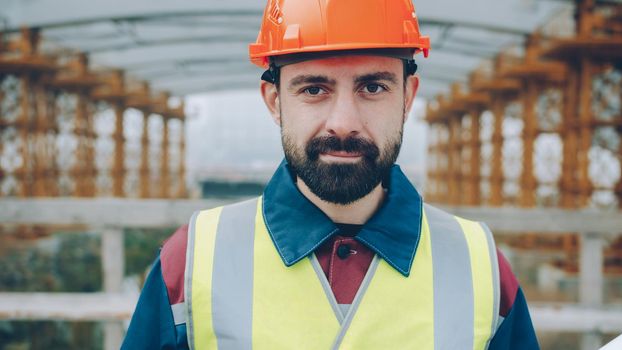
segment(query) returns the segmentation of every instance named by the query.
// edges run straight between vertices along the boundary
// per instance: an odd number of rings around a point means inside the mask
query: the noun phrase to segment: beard
[[[403,128],[389,140],[382,150],[371,141],[364,138],[352,137],[343,139],[333,136],[323,136],[314,138],[307,143],[303,149],[297,146],[293,138],[283,131],[282,140],[285,156],[291,171],[303,181],[314,194],[324,201],[336,204],[345,205],[352,203],[364,197],[380,184],[387,175],[398,156],[402,141]],[[328,163],[320,160],[320,154],[340,151],[362,154],[360,160],[355,163]]]

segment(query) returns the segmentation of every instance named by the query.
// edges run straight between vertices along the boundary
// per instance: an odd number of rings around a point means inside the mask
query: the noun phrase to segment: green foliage
[[[3,291],[56,291],[58,288],[58,280],[54,278],[52,265],[53,257],[50,253],[38,250],[18,247],[9,251],[7,255],[0,260],[0,265],[3,266],[0,270],[0,289]]]
[[[4,291],[69,292],[91,292],[101,290],[102,281],[100,245],[99,235],[67,233],[68,234],[59,234],[36,244],[24,244],[16,245],[8,251],[7,255],[0,257],[0,282],[0,290]]]
[[[89,349],[98,350],[102,349],[103,337],[102,328],[101,324],[90,322],[34,321],[0,321],[0,350],[68,350]]]
[[[61,238],[58,251],[54,257],[55,277],[59,280],[62,291],[71,292],[96,292],[101,290],[102,286],[102,279],[101,254],[100,248],[101,242],[99,235],[89,234],[68,234]]]
[[[36,242],[21,242],[10,246],[0,258],[0,291],[25,292],[96,292],[102,290],[101,240],[99,234],[89,233],[61,233]],[[95,322],[25,321],[0,321],[0,350],[12,350],[101,349],[103,340],[102,324]],[[147,230],[134,229],[125,231],[125,241],[126,275],[142,275],[146,269],[154,260],[162,243],[175,230],[169,229]],[[0,235],[0,245],[5,245]]]
[[[174,231],[174,229],[167,228],[165,229],[129,229],[125,230],[125,254],[126,258],[125,269],[125,275],[140,275],[144,273],[146,268],[154,261],[158,254],[158,251],[162,244]]]

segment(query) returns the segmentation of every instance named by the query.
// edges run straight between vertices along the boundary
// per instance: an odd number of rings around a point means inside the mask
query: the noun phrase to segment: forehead
[[[298,75],[303,74],[324,75],[336,79],[345,79],[375,72],[385,71],[394,73],[399,76],[402,71],[402,61],[396,58],[380,56],[373,56],[340,56],[321,59],[310,60],[284,66],[281,69],[281,79],[288,80]]]

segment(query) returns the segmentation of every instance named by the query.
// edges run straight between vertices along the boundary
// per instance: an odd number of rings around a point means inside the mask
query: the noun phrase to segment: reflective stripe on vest
[[[287,268],[274,246],[263,218],[261,200],[254,200],[200,212],[194,215],[189,229],[185,287],[188,341],[191,349],[367,349],[390,348],[445,349],[485,349],[497,326],[499,297],[498,265],[492,236],[486,226],[450,215],[425,204],[420,240],[409,277],[403,276],[380,258],[375,257],[349,310],[344,315],[336,302],[324,273],[313,255]]]

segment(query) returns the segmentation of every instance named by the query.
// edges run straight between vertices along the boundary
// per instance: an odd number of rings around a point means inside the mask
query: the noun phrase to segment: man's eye
[[[303,90],[306,94],[315,96],[316,95],[321,95],[319,94],[323,93],[323,89],[319,87],[309,87]]]
[[[381,92],[385,90],[385,88],[379,84],[368,84],[364,86],[364,92],[370,93],[373,94]]]

